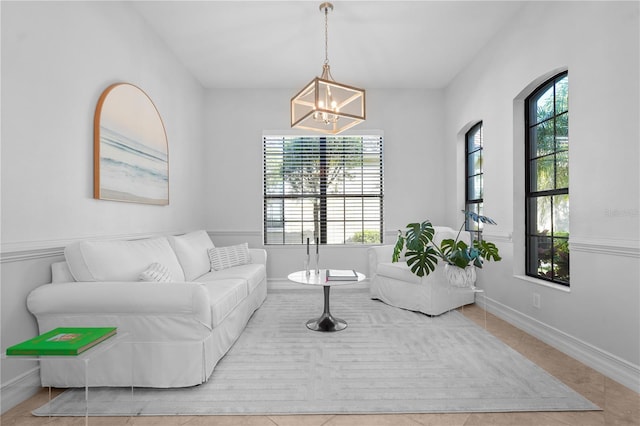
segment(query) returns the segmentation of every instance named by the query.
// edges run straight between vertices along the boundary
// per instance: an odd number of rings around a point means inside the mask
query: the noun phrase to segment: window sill
[[[560,291],[567,293],[570,293],[571,291],[570,287],[565,286],[557,284],[547,281],[524,275],[514,275],[515,278],[545,287]]]

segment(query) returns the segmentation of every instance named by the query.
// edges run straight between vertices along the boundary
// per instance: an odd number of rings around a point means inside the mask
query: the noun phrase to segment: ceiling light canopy
[[[356,125],[365,120],[365,90],[336,82],[331,75],[328,56],[328,12],[334,8],[331,3],[325,2],[320,5],[320,9],[325,15],[325,58],[321,76],[315,78],[291,99],[291,127],[294,128],[310,130],[328,134],[338,134]]]

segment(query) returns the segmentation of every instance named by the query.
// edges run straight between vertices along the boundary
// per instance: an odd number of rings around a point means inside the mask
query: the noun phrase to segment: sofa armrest
[[[250,248],[249,251],[251,258],[251,263],[256,264],[262,264],[266,266],[267,258],[267,254],[266,250],[262,249],[254,248]]]
[[[377,272],[377,264],[382,263],[391,262],[393,253],[394,245],[382,245],[376,246],[369,247],[367,251],[368,255],[368,262],[369,268],[368,273],[370,278],[373,278]]]
[[[182,315],[191,317],[208,327],[211,327],[211,313],[208,293],[205,287],[198,283],[173,282],[169,283],[143,282],[69,282],[43,285],[32,291],[27,298],[27,306],[30,312],[36,316],[56,315],[65,314],[71,315],[76,314],[131,314],[142,315],[149,314]]]

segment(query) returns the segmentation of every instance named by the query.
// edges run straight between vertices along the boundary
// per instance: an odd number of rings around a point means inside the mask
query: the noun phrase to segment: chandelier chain
[[[325,7],[324,12],[325,10],[325,59],[324,63],[327,64],[329,63],[328,54],[328,7]]]

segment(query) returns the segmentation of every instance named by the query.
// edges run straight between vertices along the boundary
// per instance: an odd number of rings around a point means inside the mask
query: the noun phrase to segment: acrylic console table
[[[121,332],[85,351],[78,355],[74,356],[28,355],[7,355],[3,352],[0,356],[3,362],[16,360],[36,362],[45,361],[56,363],[57,362],[67,362],[80,363],[84,376],[84,409],[85,426],[89,426],[89,417],[91,413],[90,406],[89,392],[90,386],[90,362],[97,359],[104,354],[117,345],[124,344],[131,347],[131,343],[129,340],[129,333],[125,332]],[[53,413],[57,410],[54,406],[56,400],[52,400],[52,389],[49,385],[48,392],[48,400],[49,413]]]

